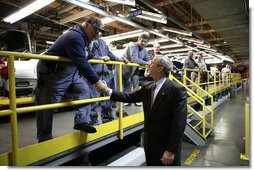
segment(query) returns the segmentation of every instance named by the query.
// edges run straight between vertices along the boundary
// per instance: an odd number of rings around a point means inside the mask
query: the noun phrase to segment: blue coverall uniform
[[[93,47],[91,53],[89,53],[89,58],[96,59],[100,59],[104,56],[108,56],[109,57],[111,61],[119,61],[120,59],[115,56],[112,52],[110,52],[108,47],[103,39],[99,38],[93,41]],[[100,79],[105,81],[110,88],[114,89],[113,69],[114,65],[98,64],[92,64],[92,66],[99,77]],[[100,101],[101,109],[101,114],[102,122],[104,123],[113,120],[114,118],[112,110],[112,101],[102,101],[101,103]],[[93,126],[99,124],[98,120],[97,107],[99,106],[99,102],[97,102],[92,104],[91,105],[92,110],[91,108],[90,116],[93,122]],[[100,93],[96,91],[95,86],[91,84],[90,88],[92,92],[92,96],[93,98],[100,97]]]
[[[60,36],[51,47],[47,50],[45,54],[66,57],[72,60],[72,62],[45,61],[41,60],[38,62],[37,69],[38,86],[36,92],[36,105],[55,103],[60,101],[65,94],[69,99],[73,100],[90,99],[90,92],[88,84],[84,80],[82,76],[86,77],[88,81],[92,84],[96,83],[100,79],[96,73],[93,69],[88,60],[86,53],[88,47],[90,43],[81,25],[76,25]],[[39,142],[47,140],[52,138],[52,127],[53,115],[55,111],[54,109],[49,109],[51,110],[36,111],[37,121],[37,138]],[[91,122],[90,115],[90,110],[91,108],[89,104],[79,105],[74,107],[75,113],[74,124],[86,122],[87,123]]]

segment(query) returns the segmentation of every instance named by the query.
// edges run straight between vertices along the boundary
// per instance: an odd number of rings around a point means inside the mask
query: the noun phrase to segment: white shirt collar
[[[156,86],[156,89],[161,87],[163,85],[167,78],[166,77],[162,77],[161,79],[155,82]]]

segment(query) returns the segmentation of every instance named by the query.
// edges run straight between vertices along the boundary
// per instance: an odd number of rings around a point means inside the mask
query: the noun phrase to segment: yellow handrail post
[[[249,127],[249,122],[250,122],[249,118],[250,120],[249,116],[250,118],[249,114],[250,116],[249,111],[249,98],[246,99],[245,108],[245,134],[244,149],[244,155],[242,152],[240,155],[240,159],[245,160],[249,160],[249,154],[250,150],[249,145],[249,130],[250,132]]]
[[[186,75],[187,73],[186,69],[184,69],[183,82],[185,86],[187,85],[186,82]]]
[[[206,71],[207,75],[207,90],[209,93],[210,87],[210,83],[209,80],[210,82],[209,75],[209,71]]]
[[[123,118],[123,105],[122,107],[123,103],[121,102],[119,102],[119,138],[122,139],[123,139],[123,124],[122,126]],[[119,87],[119,91],[121,92],[123,91],[122,78],[122,64],[119,64],[118,71],[118,75],[119,73],[118,78],[119,82],[118,83]]]
[[[200,80],[201,76],[200,75],[200,70],[198,70],[198,82],[197,83],[200,87],[200,82],[201,84]],[[200,94],[200,89],[198,89],[198,94]]]
[[[230,84],[230,77],[231,73],[228,73],[228,79],[227,82],[228,80],[227,84],[227,88]]]
[[[213,96],[210,96],[211,100],[211,126],[213,130],[214,127],[214,103]]]
[[[221,80],[222,82],[221,77],[221,72],[219,72],[219,82],[218,87],[219,85],[219,91],[221,88]]]
[[[205,130],[206,126],[206,113],[204,105],[205,107],[205,103],[202,103],[202,109],[203,107],[202,112],[202,116],[203,122],[202,120],[203,123],[202,134],[205,139],[206,139],[206,134],[205,132],[206,128]]]
[[[216,90],[216,71],[214,71],[214,90]]]
[[[12,140],[12,163],[14,166],[18,166],[19,161],[18,148],[19,148],[18,141],[18,131],[17,120],[16,101],[16,96],[15,79],[14,60],[14,56],[9,56],[8,61],[8,69],[9,87],[9,93],[10,105],[10,109],[12,112],[11,117],[10,115],[11,121]]]

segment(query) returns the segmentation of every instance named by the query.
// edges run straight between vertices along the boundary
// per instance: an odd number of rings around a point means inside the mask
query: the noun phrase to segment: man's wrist
[[[109,96],[111,96],[113,91],[114,90],[110,89],[109,90],[107,94]]]

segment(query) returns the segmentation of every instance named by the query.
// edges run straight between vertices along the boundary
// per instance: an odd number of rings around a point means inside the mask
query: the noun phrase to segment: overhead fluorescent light
[[[212,48],[198,45],[196,47],[201,49],[208,50],[215,52],[214,50],[218,51],[216,49],[212,49]]]
[[[192,42],[194,42],[202,44],[205,42],[202,40],[190,38],[186,38],[184,37],[181,39],[186,40]]]
[[[190,49],[190,50],[198,52],[199,51],[201,51],[195,47],[189,46],[190,45],[186,45],[184,46]]]
[[[180,44],[168,44],[170,45],[166,45],[160,46],[160,49],[165,49],[172,48],[181,47],[184,45]],[[152,47],[150,47],[145,49],[149,50],[152,50],[154,48]]]
[[[165,15],[161,14],[154,13],[142,10],[141,9],[141,13],[140,15],[136,15],[135,17],[144,19],[152,21],[161,23],[166,24],[167,22],[167,17]]]
[[[7,22],[12,24],[26,17],[42,8],[55,1],[56,0],[37,0],[32,3],[21,9],[19,11],[12,14],[3,19],[4,22]]]
[[[158,36],[162,38],[164,38],[176,43],[181,44],[183,43],[179,41],[179,40],[171,38],[166,35],[162,34],[159,30],[153,29],[154,30],[149,30],[149,32]]]
[[[167,42],[170,40],[163,38],[157,38],[159,39],[155,39],[149,40],[148,45],[150,44],[154,45],[152,44],[159,43]]]
[[[159,51],[164,54],[167,53],[171,53],[178,52],[187,51],[191,50],[188,48],[182,48],[178,49],[170,50],[163,51]]]
[[[205,51],[210,53],[211,52],[217,52],[217,50],[215,49],[207,49],[209,48],[205,49]],[[199,47],[198,46],[198,48],[199,48]],[[201,49],[202,49],[202,48],[201,47]],[[204,48],[203,47],[203,49],[204,49]]]
[[[188,36],[192,36],[192,32],[181,30],[176,29],[172,28],[165,28],[162,30],[169,32],[171,32],[184,35]]]
[[[116,3],[128,5],[135,6],[135,0],[104,0],[107,1]]]
[[[180,56],[185,55],[186,57],[187,53],[170,53],[166,55],[169,57]]]
[[[212,48],[210,47],[212,46],[204,44],[194,43],[196,45],[200,47],[208,48]]]
[[[215,55],[221,58],[222,60],[232,62],[234,63],[234,59],[233,61],[232,58],[227,55]]]
[[[216,52],[212,52],[209,54],[214,55],[221,55],[222,56],[224,54]]]
[[[47,44],[52,45],[55,43],[52,41],[46,41]]]
[[[143,32],[144,33],[146,32],[142,30],[136,30],[128,32],[112,35],[113,36],[110,36],[102,37],[102,39],[108,43],[113,42],[111,41],[116,41],[126,39],[140,36]]]
[[[208,64],[218,64],[223,63],[223,61],[219,59],[215,58],[211,58],[213,59],[206,59],[205,63],[206,62]]]
[[[100,19],[101,21],[104,25],[112,22],[117,21],[115,19],[107,17],[103,17],[105,18]]]

